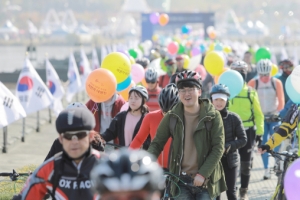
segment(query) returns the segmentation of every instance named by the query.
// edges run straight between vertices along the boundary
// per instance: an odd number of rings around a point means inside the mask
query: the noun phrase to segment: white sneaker
[[[263,179],[266,180],[270,178],[271,177],[269,169],[265,169],[265,173]]]

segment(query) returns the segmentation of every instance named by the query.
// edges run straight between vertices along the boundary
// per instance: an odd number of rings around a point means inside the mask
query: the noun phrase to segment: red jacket
[[[160,87],[163,88],[170,83],[170,78],[168,74],[167,74],[160,76],[158,82]]]
[[[151,90],[147,89],[149,97],[149,98],[146,103],[146,105],[148,106],[150,113],[151,111],[160,110],[160,107],[158,101],[158,97],[161,91],[161,89],[158,85],[157,83],[157,87],[153,90]]]
[[[130,148],[135,149],[136,149],[140,148],[147,138],[150,133],[151,141],[154,139],[157,129],[163,117],[163,114],[161,110],[157,110],[149,113],[145,116],[140,128],[139,131],[130,145]],[[169,139],[165,145],[163,150],[159,157],[158,158],[158,163],[163,167],[168,169],[169,151],[172,139],[170,137]]]

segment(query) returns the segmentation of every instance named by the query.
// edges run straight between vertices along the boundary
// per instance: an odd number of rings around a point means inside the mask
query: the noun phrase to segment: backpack
[[[275,84],[274,82],[275,82],[273,77],[271,77],[271,83],[272,87],[275,91],[276,93],[276,89]],[[259,83],[257,78],[256,80],[255,78],[255,88],[256,92],[258,88],[258,83]]]

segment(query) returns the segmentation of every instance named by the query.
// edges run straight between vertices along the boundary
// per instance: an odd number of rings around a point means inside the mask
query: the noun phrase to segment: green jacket
[[[209,193],[212,199],[217,196],[223,191],[227,190],[223,168],[220,160],[223,154],[224,148],[224,129],[222,119],[219,113],[207,99],[199,99],[200,108],[198,125],[194,134],[194,139],[197,151],[199,164],[198,162],[199,169],[198,173],[205,177],[210,179],[207,185]],[[170,137],[172,137],[169,124],[171,115],[177,118],[177,121],[174,132],[172,145],[170,149],[171,153],[170,158],[169,170],[171,174],[180,175],[181,169],[181,163],[183,158],[184,132],[184,114],[183,105],[180,101],[175,107],[164,116],[157,130],[156,135],[149,148],[148,151],[158,157],[163,149],[165,144]],[[210,133],[207,133],[204,121],[208,121],[212,120],[212,127]],[[173,196],[177,196],[179,192],[173,182],[171,188],[171,193]],[[173,181],[178,182],[178,178],[173,178]]]
[[[256,91],[250,87],[249,88],[245,82],[243,89],[242,90],[237,96],[230,100],[229,104],[229,108],[228,110],[238,114],[241,118],[243,122],[243,126],[246,127],[251,127],[256,126],[256,134],[259,135],[263,135],[264,131],[264,116],[262,112],[258,96]],[[249,90],[250,92],[248,97],[248,94]]]

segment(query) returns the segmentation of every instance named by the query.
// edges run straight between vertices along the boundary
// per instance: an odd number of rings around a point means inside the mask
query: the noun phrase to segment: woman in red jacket
[[[150,112],[150,113],[146,115],[136,136],[130,145],[130,148],[135,149],[140,148],[150,133],[151,141],[155,138],[157,128],[165,113],[169,111],[178,101],[178,92],[177,88],[175,84],[170,84],[165,87],[165,88],[161,90],[161,92],[159,96],[159,104],[161,109],[156,111]],[[171,137],[166,144],[163,151],[160,155],[158,159],[158,163],[164,168],[168,168],[168,162],[169,152],[171,141]]]

